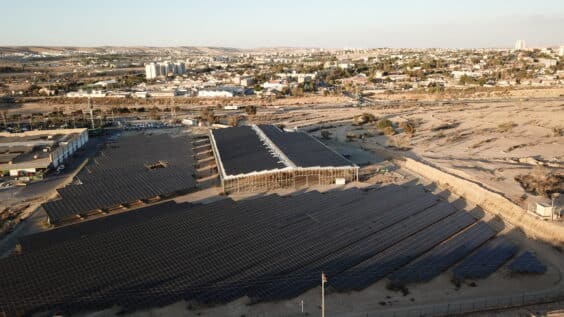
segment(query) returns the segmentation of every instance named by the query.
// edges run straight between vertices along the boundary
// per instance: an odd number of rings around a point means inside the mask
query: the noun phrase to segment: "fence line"
[[[564,288],[560,288],[511,295],[460,300],[438,304],[431,304],[423,306],[399,308],[387,311],[385,310],[369,312],[362,316],[376,316],[403,317],[426,316],[445,316],[492,310],[507,309],[533,305],[550,303],[564,300]]]

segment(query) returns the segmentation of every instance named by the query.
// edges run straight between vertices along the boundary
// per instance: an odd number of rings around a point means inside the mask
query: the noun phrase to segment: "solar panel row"
[[[43,206],[53,224],[59,224],[78,215],[86,215],[99,209],[105,210],[142,200],[183,191],[195,187],[196,183],[193,175],[194,171],[191,145],[189,139],[185,137],[176,137],[166,134],[134,134],[121,136],[116,142],[110,143],[87,164],[76,177],[80,184],[76,185],[70,185],[58,190],[61,199],[45,203]]]
[[[541,274],[547,272],[547,267],[542,263],[539,260],[534,254],[529,251],[526,251],[513,260],[508,266],[508,268],[512,273],[527,274]]]
[[[446,218],[429,227],[425,230],[420,231],[372,257],[334,277],[329,280],[329,285],[338,291],[361,290],[367,287],[407,264],[431,249],[446,239],[472,224],[476,221],[473,217],[465,213],[458,212],[453,215]]]
[[[496,234],[486,223],[480,222],[427,252],[425,255],[414,262],[391,274],[389,278],[393,285],[405,285],[411,283],[426,282],[436,277],[451,266],[466,256],[475,249],[484,243]]]
[[[198,295],[199,300],[204,302],[223,301],[237,298],[246,294],[251,296],[259,290],[264,290],[275,285],[279,285],[288,276],[305,276],[302,271],[303,267],[308,265],[317,260],[323,259],[333,253],[348,245],[353,244],[387,226],[398,222],[407,214],[415,213],[436,202],[435,198],[428,196],[423,196],[419,189],[406,191],[383,190],[362,201],[347,204],[346,208],[351,210],[346,220],[340,220],[340,227],[338,231],[333,231],[331,226],[326,229],[325,219],[315,230],[302,238],[282,247],[279,254],[264,261],[241,275],[231,277],[213,285],[211,290]],[[261,280],[260,289],[253,289],[250,284],[248,288],[234,288],[230,285],[239,285],[245,280]],[[321,217],[325,218],[330,216],[326,213],[338,212],[339,206],[333,206],[323,210],[321,214],[309,214],[313,218]],[[413,198],[422,206],[417,206],[413,203],[404,204],[398,197],[402,195]],[[360,223],[358,217],[363,217],[367,220],[372,219],[371,223]],[[372,207],[373,218],[366,215],[366,209]],[[232,293],[228,294],[224,291],[225,288],[234,289]],[[311,243],[303,243],[303,238]],[[266,277],[270,283],[263,282]],[[284,268],[277,264],[284,263]],[[286,260],[289,257],[291,261]]]
[[[480,247],[475,253],[468,257],[454,268],[453,271],[454,279],[460,281],[469,278],[469,279],[486,278],[496,271],[501,266],[517,253],[519,249],[519,247],[504,237],[498,237],[493,240]]]
[[[177,204],[172,201],[135,210],[129,212],[116,214],[109,217],[105,217],[94,219],[77,226],[65,226],[23,237],[18,239],[23,251],[27,253],[51,247],[59,243],[74,239],[82,239],[103,232],[118,230],[122,227],[164,216],[164,215],[184,211],[190,208],[191,204],[187,203]]]
[[[403,204],[398,204],[394,206],[385,206],[378,217],[373,219],[371,223],[367,223],[362,227],[354,229],[354,234],[349,235],[343,234],[329,236],[325,241],[334,247],[334,251],[328,254],[318,256],[312,261],[302,263],[291,272],[283,272],[291,276],[302,276],[306,278],[298,280],[286,280],[283,275],[276,276],[272,283],[253,289],[249,294],[254,301],[276,300],[294,297],[315,286],[318,282],[319,272],[324,271],[328,277],[332,277],[365,259],[381,251],[380,247],[386,244],[393,244],[395,236],[382,236],[381,232],[402,230],[404,225],[413,225],[413,222],[405,223],[407,217],[413,217],[427,208],[435,204],[436,200],[432,197],[426,195]],[[317,250],[313,248],[308,254],[315,254]]]

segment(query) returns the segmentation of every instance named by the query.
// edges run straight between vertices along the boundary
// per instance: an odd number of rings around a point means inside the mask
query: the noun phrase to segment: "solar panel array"
[[[389,274],[397,270],[433,248],[435,246],[464,228],[473,224],[476,220],[471,216],[465,213],[458,212],[453,215],[443,219],[432,225],[425,230],[420,231],[412,235],[389,248],[362,262],[329,280],[329,285],[338,291],[343,292],[353,290],[361,290],[384,278]]]
[[[465,279],[471,279],[486,278],[495,272],[500,267],[517,253],[519,249],[519,247],[504,237],[497,237],[497,238],[487,243],[478,249],[475,253],[468,257],[453,269],[454,280],[462,281]]]
[[[352,166],[353,164],[342,156],[332,151],[316,139],[306,133],[300,132],[286,132],[273,125],[259,125],[259,127],[264,133],[293,163],[299,167],[327,167]]]
[[[25,253],[50,247],[59,243],[77,238],[85,238],[103,232],[118,230],[123,227],[150,220],[163,216],[165,214],[172,214],[176,212],[183,212],[192,205],[188,203],[177,204],[173,200],[159,204],[134,210],[125,213],[121,213],[106,217],[97,218],[83,223],[79,225],[62,226],[51,230],[22,237],[18,241]]]
[[[482,244],[494,236],[495,233],[486,223],[480,222],[441,244],[427,253],[422,257],[388,276],[393,285],[405,285],[411,283],[427,282],[441,274],[441,273],[466,256]]]
[[[318,285],[321,270],[327,273],[331,286],[338,290],[361,289],[389,275],[409,281],[425,280],[443,271],[492,237],[494,233],[486,224],[477,222],[471,215],[456,210],[450,205],[427,193],[421,187],[389,185],[378,189],[365,191],[356,189],[324,193],[310,192],[292,196],[267,195],[256,199],[236,202],[226,199],[206,205],[164,203],[131,212],[73,225],[22,239],[23,253],[0,260],[0,311],[12,316],[45,312],[72,313],[104,309],[118,305],[128,311],[166,305],[181,300],[189,300],[209,304],[224,303],[246,295],[256,302],[290,298]],[[412,270],[418,274],[407,274]]]
[[[270,153],[268,148],[260,139],[254,130],[249,126],[242,126],[223,129],[217,129],[212,131],[220,155],[224,170],[227,175],[237,175],[260,171],[285,168],[287,166],[281,162],[274,155]]]
[[[116,142],[109,144],[88,163],[76,177],[80,183],[79,185],[70,185],[58,190],[61,199],[42,204],[52,223],[58,224],[77,215],[84,215],[99,209],[104,210],[113,208],[120,205],[187,190],[195,187],[196,183],[193,175],[194,171],[194,163],[191,142],[186,136],[172,136],[168,134],[144,134],[138,133],[121,136]],[[167,166],[158,168],[159,164]]]
[[[541,274],[547,272],[547,267],[539,261],[539,260],[534,254],[529,251],[526,251],[513,260],[508,266],[508,268],[512,273],[529,274]]]

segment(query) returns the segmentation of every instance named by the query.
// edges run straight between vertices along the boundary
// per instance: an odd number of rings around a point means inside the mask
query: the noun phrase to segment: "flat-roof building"
[[[0,133],[0,174],[8,173],[12,176],[17,176],[34,174],[39,171],[57,167],[88,141],[88,134],[87,129],[59,129],[57,130],[49,130],[29,131],[21,133],[12,133],[4,132]]]
[[[313,137],[304,132],[287,132],[273,125],[255,125],[221,129],[211,130],[210,135],[213,150],[217,163],[223,189],[227,193],[261,191],[282,188],[296,188],[314,185],[320,185],[343,184],[358,180],[358,167],[354,164]]]

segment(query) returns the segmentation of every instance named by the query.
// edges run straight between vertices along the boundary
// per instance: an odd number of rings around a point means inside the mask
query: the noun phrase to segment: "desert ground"
[[[501,194],[524,208],[530,208],[535,202],[551,200],[531,191],[527,192],[515,178],[524,175],[531,175],[537,178],[553,177],[554,187],[562,189],[562,175],[564,164],[564,99],[552,101],[523,100],[452,104],[397,106],[380,106],[360,108],[330,108],[311,111],[303,108],[289,109],[282,115],[275,115],[275,119],[289,128],[298,128],[308,131],[321,138],[329,133],[324,142],[339,149],[345,145],[378,152],[383,150],[394,155],[414,157],[461,177],[476,182],[493,191]],[[387,133],[376,126],[381,119],[390,120],[394,131]],[[352,119],[366,113],[372,116],[369,121],[361,124]],[[405,131],[405,123],[409,123],[415,131]]]

